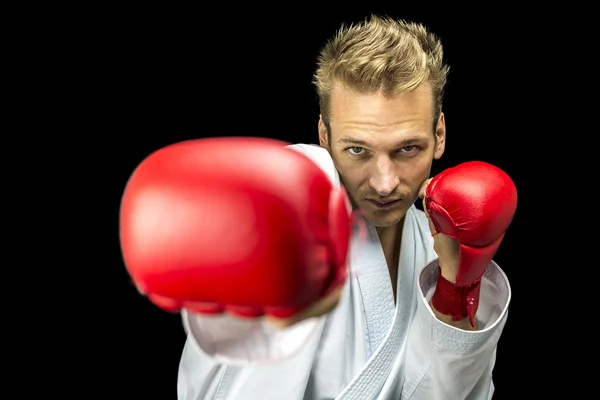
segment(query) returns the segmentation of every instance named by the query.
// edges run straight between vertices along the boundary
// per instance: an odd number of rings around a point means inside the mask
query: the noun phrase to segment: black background
[[[105,149],[95,171],[85,170],[110,188],[95,193],[103,202],[103,224],[108,224],[108,242],[104,239],[97,259],[102,259],[102,271],[93,278],[97,289],[86,296],[101,301],[101,310],[94,318],[91,339],[88,331],[78,336],[80,341],[94,340],[93,355],[82,354],[80,368],[86,369],[91,387],[131,399],[175,399],[178,363],[185,337],[179,316],[159,311],[133,289],[121,258],[118,237],[118,219],[120,196],[128,178],[139,162],[160,147],[186,139],[213,136],[263,136],[304,143],[317,143],[318,103],[311,81],[318,50],[343,22],[358,21],[372,12],[422,22],[443,39],[446,58],[451,67],[444,110],[447,124],[447,142],[445,156],[434,164],[434,173],[461,162],[476,159],[490,162],[504,169],[514,180],[520,195],[517,214],[495,259],[509,277],[513,292],[508,322],[499,344],[494,378],[497,400],[537,392],[542,381],[533,381],[532,370],[539,370],[539,351],[534,349],[530,327],[532,310],[538,302],[531,286],[534,260],[529,250],[536,221],[534,190],[530,180],[538,166],[530,155],[535,145],[542,78],[538,78],[539,60],[545,58],[544,48],[529,45],[532,39],[544,33],[534,16],[487,4],[478,8],[441,8],[425,3],[419,7],[398,3],[387,7],[351,6],[341,3],[328,12],[329,5],[282,3],[262,6],[234,5],[216,8],[182,9],[145,5],[99,10],[78,22],[87,35],[80,43],[87,57],[81,70],[88,71],[80,90],[93,94],[93,109],[82,107],[82,115],[89,113],[86,130],[93,133],[93,149]],[[93,19],[93,29],[85,25]]]

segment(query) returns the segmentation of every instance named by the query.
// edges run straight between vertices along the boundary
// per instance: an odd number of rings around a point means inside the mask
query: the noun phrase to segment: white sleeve
[[[318,335],[322,326],[323,317],[310,319],[301,322],[284,329],[278,329],[261,319],[254,320],[250,319],[246,320],[224,316],[207,316],[189,313],[184,311],[182,314],[183,324],[187,334],[187,351],[199,351],[212,360],[221,363],[232,365],[252,364],[277,361],[292,356],[309,340],[312,335]],[[327,151],[319,146],[310,144],[297,144],[287,146],[307,156],[323,169],[333,182],[340,183],[334,165]]]
[[[238,365],[264,363],[269,363],[290,357],[300,350],[313,334],[319,330],[321,318],[307,319],[284,329],[278,329],[262,319],[243,319],[226,316],[207,316],[194,314],[183,311],[182,315],[184,327],[192,347],[218,362],[230,365]]]
[[[293,145],[286,146],[305,155],[320,167],[338,188],[340,185],[340,179],[332,159],[327,150],[319,145],[313,144],[293,144]]]
[[[482,279],[479,308],[476,315],[478,326],[478,331],[464,331],[439,321],[433,313],[430,303],[437,281],[437,260],[433,260],[420,272],[419,285],[421,292],[421,298],[417,305],[417,313],[416,318],[410,329],[407,350],[407,371],[410,371],[405,383],[405,392],[413,394],[411,399],[442,398],[450,400],[455,399],[491,399],[494,391],[492,373],[496,358],[496,348],[506,322],[511,295],[511,291],[507,277],[496,263],[491,262]]]

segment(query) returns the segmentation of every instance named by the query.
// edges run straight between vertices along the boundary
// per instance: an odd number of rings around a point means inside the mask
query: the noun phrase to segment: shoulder
[[[294,144],[286,146],[305,155],[318,165],[334,183],[338,186],[340,185],[339,175],[338,174],[332,159],[328,151],[324,148],[316,144]]]

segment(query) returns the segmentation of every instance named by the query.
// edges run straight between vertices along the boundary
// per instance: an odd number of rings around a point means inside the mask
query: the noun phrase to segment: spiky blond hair
[[[330,103],[331,89],[338,84],[362,93],[372,93],[380,91],[387,96],[393,96],[411,91],[423,84],[427,84],[431,91],[434,99],[434,128],[440,112],[449,69],[444,63],[442,42],[422,24],[393,19],[386,16],[371,15],[368,19],[356,24],[343,25],[322,49],[319,55],[313,82],[317,89],[322,117],[329,131]]]

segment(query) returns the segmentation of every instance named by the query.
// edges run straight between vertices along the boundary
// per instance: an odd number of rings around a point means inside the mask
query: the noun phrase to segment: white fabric
[[[225,317],[207,317],[183,313],[184,326],[189,335],[180,362],[177,391],[179,400],[217,399],[222,400],[309,400],[344,399],[369,400],[408,399],[418,400],[491,399],[493,394],[492,370],[495,362],[496,346],[506,321],[511,294],[508,279],[498,265],[492,262],[482,280],[480,303],[477,315],[479,330],[474,332],[460,330],[437,320],[428,304],[437,281],[437,262],[432,239],[424,213],[413,206],[408,210],[404,222],[397,282],[397,304],[395,304],[385,258],[375,229],[369,225],[366,241],[354,240],[350,252],[350,276],[337,307],[327,316],[306,321],[284,330],[275,330],[267,324],[229,319]],[[339,178],[327,151],[315,145],[299,144],[291,147],[308,155],[339,185]]]

